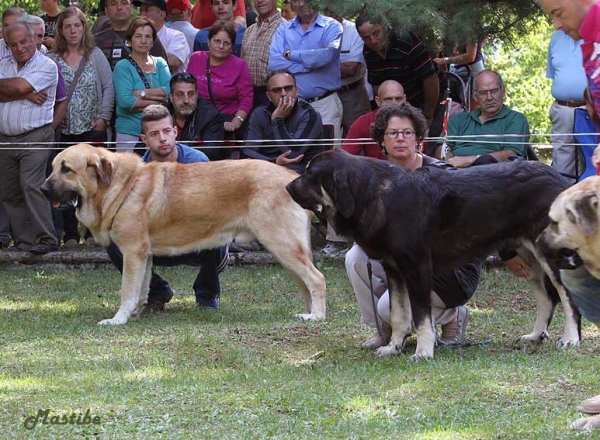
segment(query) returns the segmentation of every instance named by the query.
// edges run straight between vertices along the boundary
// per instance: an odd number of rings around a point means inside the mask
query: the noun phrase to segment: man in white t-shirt
[[[136,6],[140,6],[140,11],[141,15],[153,21],[160,41],[167,53],[167,61],[172,74],[185,71],[190,57],[190,49],[185,36],[182,32],[166,27],[165,23],[167,15],[167,4],[165,0],[140,0],[132,2]]]

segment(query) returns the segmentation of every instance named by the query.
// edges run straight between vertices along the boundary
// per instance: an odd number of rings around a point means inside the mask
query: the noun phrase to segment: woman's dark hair
[[[170,89],[172,90],[174,85],[178,83],[184,83],[193,84],[196,89],[197,89],[197,81],[196,77],[192,74],[185,72],[180,72],[173,75],[170,80]]]
[[[230,38],[232,46],[235,44],[237,35],[234,24],[233,22],[219,20],[214,23],[210,28],[208,35],[208,40],[210,41],[214,35],[221,31],[226,32]]]
[[[140,16],[134,19],[129,26],[126,31],[124,36],[126,41],[131,42],[133,35],[136,31],[139,28],[147,26],[151,27],[152,30],[153,42],[156,42],[157,38],[157,32],[153,21],[145,17]]]
[[[396,117],[410,119],[414,128],[417,141],[419,142],[424,138],[427,128],[426,120],[421,111],[411,105],[407,102],[401,103],[391,103],[383,105],[379,110],[375,120],[370,130],[370,135],[379,145],[383,144],[384,135],[388,125],[389,120],[393,117]]]

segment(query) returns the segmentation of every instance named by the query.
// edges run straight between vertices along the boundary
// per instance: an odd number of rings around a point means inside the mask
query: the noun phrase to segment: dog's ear
[[[348,219],[352,216],[356,208],[354,196],[352,192],[349,180],[349,176],[345,168],[334,170],[334,184],[333,193],[337,210],[343,218]]]
[[[596,194],[587,194],[582,197],[574,201],[573,210],[567,209],[566,214],[568,219],[579,227],[585,236],[590,236],[596,233],[598,229],[598,198]]]
[[[110,185],[112,178],[113,167],[112,162],[105,157],[95,154],[92,156],[88,157],[88,167],[92,167],[94,168],[100,182],[105,184]]]

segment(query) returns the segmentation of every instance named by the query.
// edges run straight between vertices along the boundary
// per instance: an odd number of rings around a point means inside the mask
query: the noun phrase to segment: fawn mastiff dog
[[[548,211],[553,200],[568,185],[555,170],[539,162],[521,161],[449,171],[431,167],[414,170],[407,170],[384,161],[349,155],[341,151],[327,151],[313,158],[302,175],[287,186],[292,198],[305,208],[324,214],[338,234],[353,237],[369,257],[381,261],[387,275],[390,296],[392,336],[389,345],[378,348],[377,355],[386,356],[400,353],[414,321],[417,337],[417,347],[413,360],[434,357],[435,331],[431,315],[432,272],[441,273],[479,258],[484,258],[500,247],[516,248],[531,266],[532,277],[530,281],[536,296],[538,309],[533,331],[519,339],[538,341],[548,336],[547,329],[559,298],[562,302],[565,315],[564,333],[557,346],[577,345],[580,340],[580,315],[557,278],[557,272],[540,253],[535,240],[548,223]]]
[[[112,241],[121,249],[124,259],[120,307],[113,318],[100,321],[99,325],[121,325],[141,312],[148,295],[153,255],[175,255],[225,245],[237,237],[245,241],[257,238],[287,268],[300,287],[305,301],[306,313],[297,315],[302,320],[324,320],[326,313],[324,276],[313,266],[310,244],[310,213],[294,202],[286,190],[286,185],[298,175],[283,167],[261,160],[222,161],[190,164],[144,162],[134,153],[114,153],[102,148],[81,144],[67,148],[57,155],[52,164],[52,172],[41,189],[54,204],[66,203],[76,206],[77,218],[91,231],[98,242],[106,247]]]
[[[593,176],[585,179],[561,193],[552,204],[549,214],[550,224],[539,237],[538,242],[544,249],[545,254],[551,259],[562,269],[573,269],[583,264],[593,277],[600,279],[600,176]]]

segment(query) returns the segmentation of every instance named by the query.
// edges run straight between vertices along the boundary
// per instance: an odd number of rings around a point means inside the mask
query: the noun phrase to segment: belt
[[[337,90],[333,90],[335,91],[329,91],[319,96],[313,98],[305,99],[306,102],[311,103],[316,101],[321,100],[337,92]]]
[[[361,86],[363,84],[362,79],[360,79],[347,85],[344,85],[340,87],[339,91],[342,92],[346,92],[357,88]]]
[[[568,100],[570,101],[564,101],[556,99],[556,101],[559,105],[566,106],[572,108],[581,107],[586,105],[586,102],[584,101],[574,101]]]

